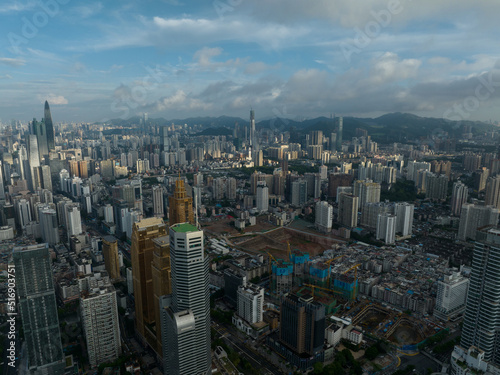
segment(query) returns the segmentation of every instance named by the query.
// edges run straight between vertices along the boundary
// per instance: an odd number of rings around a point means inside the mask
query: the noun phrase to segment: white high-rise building
[[[383,240],[387,244],[395,244],[396,222],[396,217],[391,214],[385,213],[379,215],[377,224],[376,235],[377,240]]]
[[[463,204],[467,202],[468,194],[468,187],[460,181],[456,181],[453,185],[451,201],[451,213],[456,216],[460,216]]]
[[[481,206],[473,204],[463,204],[462,207],[459,226],[458,239],[464,241],[468,239],[472,239],[475,240],[477,228],[488,225],[495,225],[498,223],[499,215],[499,210],[491,206]]]
[[[78,204],[68,204],[65,206],[66,212],[66,217],[67,223],[66,227],[69,239],[72,235],[77,235],[82,233],[81,217],[80,212],[80,208]]]
[[[195,374],[211,374],[210,321],[209,286],[209,258],[204,252],[204,234],[194,225],[187,223],[181,223],[170,226],[170,248],[172,284],[172,294],[170,299],[162,309],[162,336],[164,367],[165,374],[172,375]]]
[[[104,221],[109,223],[113,223],[114,221],[113,207],[111,204],[107,204],[103,207],[104,215]]]
[[[444,321],[448,321],[449,319],[459,315],[465,311],[466,301],[469,284],[469,279],[461,275],[461,272],[452,272],[451,275],[445,275],[443,280],[438,281],[438,286],[436,298],[436,303],[433,314],[436,317]]]
[[[254,324],[262,321],[263,317],[264,288],[257,285],[250,283],[245,284],[247,285],[239,285],[237,292],[237,302],[238,310],[237,308],[238,315],[250,324]]]
[[[80,305],[81,319],[86,341],[89,360],[91,366],[97,366],[102,363],[107,362],[111,362],[118,358],[121,353],[121,346],[119,322],[117,307],[116,290],[110,283],[90,290],[88,294],[82,294],[80,301]]]
[[[152,190],[153,196],[153,208],[154,216],[157,217],[163,217],[164,215],[164,203],[163,188],[159,185],[155,185],[157,186],[153,186]]]
[[[258,183],[256,195],[256,200],[257,210],[260,212],[267,212],[269,208],[269,190],[264,181],[263,183]]]
[[[405,202],[395,204],[396,226],[396,232],[401,233],[402,236],[409,236],[412,234],[412,230],[414,213],[414,204],[410,204]]]
[[[321,202],[317,202],[315,206],[315,224],[317,229],[323,232],[328,233],[332,230],[333,212],[333,207],[325,201]]]

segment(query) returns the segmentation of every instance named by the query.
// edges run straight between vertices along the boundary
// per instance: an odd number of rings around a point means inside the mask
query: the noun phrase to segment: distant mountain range
[[[497,126],[482,122],[470,121],[451,121],[440,118],[429,118],[421,117],[411,114],[399,113],[391,113],[375,118],[343,117],[343,139],[349,139],[356,135],[356,128],[367,130],[372,139],[379,142],[397,142],[421,138],[428,138],[436,135],[441,136],[446,133],[451,137],[460,138],[465,126],[470,126],[473,133],[479,133],[494,129],[498,130]],[[256,123],[257,129],[276,129],[280,131],[291,131],[296,137],[314,130],[322,130],[325,136],[337,130],[338,118],[318,117],[300,121],[282,118],[273,118],[261,121]],[[201,126],[203,130],[198,134],[203,135],[231,135],[236,123],[240,126],[248,126],[250,122],[239,117],[221,116],[219,117],[198,117],[167,120],[163,118],[150,119],[149,121],[160,126],[175,124],[186,124],[190,127],[196,125]],[[138,126],[141,117],[133,117],[127,120],[119,119],[114,119],[109,122],[114,125],[126,127]]]

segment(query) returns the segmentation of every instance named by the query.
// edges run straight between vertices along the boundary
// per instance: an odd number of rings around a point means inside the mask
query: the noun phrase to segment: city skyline
[[[82,5],[61,0],[47,1],[8,1],[0,6],[1,32],[0,78],[2,95],[8,99],[0,108],[0,118],[4,123],[13,118],[27,122],[45,100],[58,112],[56,121],[90,122],[130,117],[147,111],[153,117],[178,118],[197,116],[238,115],[243,117],[252,106],[257,112],[256,120],[273,117],[308,118],[335,112],[345,116],[374,117],[384,113],[400,111],[427,116],[489,121],[498,119],[498,56],[488,47],[496,42],[491,32],[500,3],[488,0],[474,5],[466,1],[418,2],[377,0],[354,5],[335,1],[319,1],[313,6],[305,2],[290,4],[278,1],[272,3],[235,1],[197,2],[168,1],[157,3],[128,2],[120,5],[91,2]]]

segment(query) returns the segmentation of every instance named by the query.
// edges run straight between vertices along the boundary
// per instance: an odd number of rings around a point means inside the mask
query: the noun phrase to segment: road
[[[216,324],[212,323],[212,327],[221,335],[226,342],[242,355],[244,355],[250,362],[254,368],[259,369],[265,368],[270,373],[274,375],[279,375],[283,374],[280,369],[270,362],[264,357],[240,339],[234,327],[228,325]]]

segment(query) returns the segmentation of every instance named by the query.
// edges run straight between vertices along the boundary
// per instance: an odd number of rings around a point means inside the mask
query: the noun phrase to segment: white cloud
[[[47,95],[38,95],[39,100],[43,103],[46,99],[48,101],[50,105],[64,105],[68,104],[68,100],[63,96],[58,96],[54,94],[49,94]]]
[[[6,75],[0,76],[0,79],[12,79],[13,77],[11,75],[7,74]]]
[[[25,65],[26,61],[22,59],[18,58],[7,58],[3,57],[5,58],[0,58],[0,63],[6,65],[14,67],[17,67]]]

